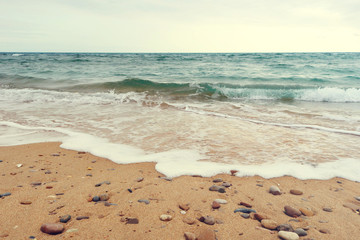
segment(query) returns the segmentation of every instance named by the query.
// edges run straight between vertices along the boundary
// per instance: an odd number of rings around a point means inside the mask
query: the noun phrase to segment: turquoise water
[[[340,176],[359,181],[360,163],[360,53],[275,53],[161,54],[135,53],[131,54],[83,53],[0,53],[0,145],[10,145],[46,141],[61,141],[66,148],[91,152],[120,163],[151,161],[157,162],[157,169],[170,176],[189,174],[211,175],[233,169],[239,169],[239,176],[256,174],[268,177],[291,175],[301,178],[326,178]]]

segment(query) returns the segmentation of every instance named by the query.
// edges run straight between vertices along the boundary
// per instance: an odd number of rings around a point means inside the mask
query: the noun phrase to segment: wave
[[[179,98],[183,97],[190,98],[221,100],[263,100],[292,101],[332,102],[343,103],[356,103],[360,102],[360,88],[342,87],[326,87],[308,86],[289,84],[290,85],[278,84],[244,84],[216,83],[176,82],[158,82],[136,78],[128,78],[123,80],[117,81],[98,82],[86,84],[76,84],[70,81],[47,79],[32,77],[26,77],[18,75],[8,76],[10,75],[0,74],[0,87],[5,88],[30,88],[52,90],[75,92],[103,92],[114,91],[115,93],[138,92],[144,92],[150,95],[159,95]]]

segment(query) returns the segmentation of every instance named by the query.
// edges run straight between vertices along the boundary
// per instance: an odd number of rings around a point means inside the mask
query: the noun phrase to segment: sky
[[[214,0],[30,0],[0,0],[0,52],[190,52],[348,52],[360,52],[360,0]]]

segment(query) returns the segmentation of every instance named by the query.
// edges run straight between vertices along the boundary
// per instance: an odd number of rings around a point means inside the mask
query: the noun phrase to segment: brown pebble
[[[46,186],[46,189],[52,189],[54,187],[52,186]]]
[[[126,224],[138,224],[139,222],[140,221],[136,218],[125,218],[126,222]]]
[[[268,219],[268,217],[262,214],[256,213],[253,214],[254,219],[259,220],[257,221],[262,221],[264,219]]]
[[[88,216],[79,216],[75,218],[77,219],[76,220],[90,219],[89,218]]]
[[[330,230],[326,229],[321,229],[318,231],[324,234],[330,234]]]
[[[197,240],[216,240],[216,236],[213,230],[208,228],[205,228],[201,230],[199,236],[198,234]]]
[[[110,198],[108,194],[104,193],[106,194],[102,194],[98,197],[100,197],[100,201],[106,201],[110,199],[108,198]]]
[[[309,217],[312,216],[314,216],[314,212],[308,209],[304,208],[301,208],[299,209],[302,214]]]
[[[188,240],[196,240],[196,235],[193,233],[189,232],[185,232],[184,235],[185,239]]]
[[[273,220],[268,219],[264,219],[262,220],[261,221],[261,225],[265,228],[271,230],[275,230],[277,228],[278,224],[278,223]]]
[[[215,209],[219,209],[221,206],[218,202],[214,201],[212,203],[212,208]]]
[[[188,224],[191,225],[192,225],[196,222],[195,219],[188,217],[187,217],[183,219],[183,222]]]
[[[238,204],[244,206],[248,208],[252,208],[252,205],[244,202],[241,202]]]
[[[189,203],[185,204],[184,203],[180,203],[179,206],[179,208],[185,211],[188,211],[190,208],[190,204]]]
[[[284,209],[285,210],[285,214],[291,217],[297,217],[301,216],[301,212],[297,209],[294,208],[290,206],[285,206]]]
[[[30,201],[24,200],[26,201],[21,201],[20,204],[25,205],[29,205],[33,203]]]
[[[43,232],[48,234],[52,234],[53,235],[62,233],[64,230],[64,226],[62,224],[56,223],[45,223],[47,224],[43,224],[40,229]]]
[[[325,208],[324,206],[323,211],[330,212],[334,211],[331,209],[333,208],[326,207]]]
[[[302,191],[294,189],[290,190],[290,193],[294,195],[301,195],[304,193]]]

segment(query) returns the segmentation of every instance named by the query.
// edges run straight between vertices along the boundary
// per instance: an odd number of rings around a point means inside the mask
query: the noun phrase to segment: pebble
[[[282,224],[277,227],[277,231],[285,231],[292,232],[294,231],[293,227],[289,224]]]
[[[214,185],[210,187],[209,190],[212,191],[220,191],[218,190],[222,187],[220,186],[218,186]]]
[[[41,182],[32,182],[31,185],[36,186],[38,186],[42,184]]]
[[[91,174],[86,174],[86,176],[90,177],[94,176]]]
[[[299,239],[299,237],[296,233],[292,232],[283,231],[279,231],[278,234],[279,237],[285,240],[295,240]]]
[[[284,209],[285,210],[285,214],[291,217],[297,217],[301,216],[301,212],[297,209],[294,208],[290,206],[285,206]]]
[[[146,199],[139,199],[138,202],[148,204],[150,203],[150,201]]]
[[[227,182],[223,182],[225,183],[222,183],[222,186],[227,188],[231,186],[232,186],[232,184]]]
[[[300,208],[299,211],[304,215],[310,217],[310,216],[314,216],[314,212],[308,209],[304,208]]]
[[[294,189],[290,190],[290,193],[294,195],[301,195],[304,193],[302,191]]]
[[[190,217],[187,217],[183,219],[183,222],[188,224],[191,225],[192,225],[196,222],[195,219],[194,219]]]
[[[278,224],[276,221],[268,219],[265,219],[261,220],[261,225],[265,228],[271,230],[275,230],[277,228]]]
[[[280,191],[279,187],[278,187],[274,185],[269,188],[269,193],[273,194],[274,195],[281,195],[281,191]]]
[[[108,206],[106,207],[111,206],[116,206],[118,205],[114,203],[110,203],[106,201],[104,202],[104,206]]]
[[[252,205],[244,202],[240,202],[239,205],[246,206],[244,207],[251,208],[252,206]]]
[[[145,179],[142,177],[140,177],[136,179],[137,182],[141,182]]]
[[[184,204],[186,203],[180,203],[179,206],[179,208],[185,211],[188,211],[190,208],[190,204],[188,203]]]
[[[319,223],[328,223],[330,221],[324,220],[319,220]]]
[[[65,223],[67,223],[71,218],[71,216],[69,215],[65,215],[60,218],[60,222]]]
[[[298,234],[298,236],[302,237],[303,236],[307,236],[307,232],[303,229],[301,228],[297,228],[297,230],[296,228],[294,232],[297,234]]]
[[[222,182],[224,181],[220,178],[215,179],[212,181],[215,183]]]
[[[323,211],[330,212],[334,211],[331,209],[333,208],[326,207],[325,208],[324,206]]]
[[[179,212],[183,215],[185,215],[187,212],[183,210],[182,210]]]
[[[100,200],[101,201],[105,201],[109,200],[110,196],[109,198],[109,195],[105,193],[106,194],[102,194],[99,196]]]
[[[75,228],[71,228],[73,229],[69,229],[65,232],[68,233],[76,232],[79,230]]]
[[[360,196],[355,196],[354,198],[358,201],[360,201]]]
[[[47,224],[43,224],[40,229],[43,232],[49,234],[53,234],[53,235],[62,233],[64,230],[64,226],[62,224],[54,223],[45,223]]]
[[[95,187],[99,187],[104,184],[110,185],[112,183],[109,181],[103,181],[103,182],[96,184],[95,183]]]
[[[29,239],[33,239],[36,240],[36,237],[34,236],[29,236]]]
[[[250,216],[250,214],[244,213],[242,213],[241,216],[246,219],[248,219]]]
[[[10,192],[6,192],[1,194],[0,193],[0,198],[3,197],[9,196],[12,194]]]
[[[48,169],[47,171],[43,173],[47,174],[51,174],[51,171],[49,170]]]
[[[225,191],[226,193],[225,188],[221,188],[217,191],[220,193],[225,193]]]
[[[255,213],[254,216],[255,219],[259,221],[262,221],[264,219],[268,219],[268,217],[264,215],[257,213]]]
[[[198,234],[197,240],[216,240],[216,236],[214,231],[212,229],[206,228],[207,229],[202,229],[199,235]]]
[[[330,230],[326,229],[321,229],[318,231],[324,234],[330,234]]]
[[[0,160],[0,163],[4,161],[2,160]]]
[[[27,200],[23,201],[21,201],[20,204],[24,205],[28,205],[32,204],[32,202]]]
[[[89,219],[89,216],[80,216],[76,217],[76,221],[77,220]]]
[[[343,206],[350,209],[354,212],[356,213],[358,210],[359,212],[360,206],[356,205],[352,203],[346,203],[344,204],[343,205]]]
[[[256,213],[256,211],[252,209],[246,208],[237,208],[239,209],[235,209],[234,212],[235,214],[237,212],[248,213],[248,214],[252,212]]]
[[[131,189],[127,189],[128,191],[128,192],[132,193],[133,191]]]
[[[138,224],[139,222],[140,221],[136,218],[126,218],[126,224]]]
[[[23,166],[23,164],[17,164],[15,165],[19,168]]]
[[[213,225],[215,224],[215,220],[214,217],[210,216],[203,216],[199,219],[201,222],[205,222],[204,223],[209,225]]]
[[[188,240],[196,240],[196,235],[193,233],[189,232],[185,232],[184,235],[185,239]]]
[[[213,201],[212,205],[211,205],[213,209],[218,209],[222,206],[218,203],[219,202]]]
[[[100,197],[98,196],[94,196],[92,199],[93,202],[97,202],[100,201]]]
[[[160,220],[163,221],[171,221],[172,219],[172,217],[173,216],[164,214],[160,216]]]
[[[224,199],[215,199],[214,202],[216,202],[220,204],[227,204],[227,201]]]

